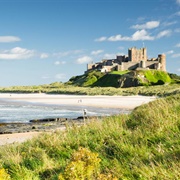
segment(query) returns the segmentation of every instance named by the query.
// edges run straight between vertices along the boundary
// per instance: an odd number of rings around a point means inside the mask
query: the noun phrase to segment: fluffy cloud
[[[108,41],[132,41],[147,40],[153,40],[158,39],[163,37],[167,37],[171,35],[172,31],[170,30],[166,30],[159,32],[156,36],[152,36],[144,29],[140,30],[139,30],[135,32],[132,36],[123,36],[119,34],[120,35],[110,36],[108,39],[106,36],[105,40]]]
[[[105,51],[103,50],[95,50],[97,51],[92,51],[91,54],[93,55],[97,55],[102,53],[103,52]]]
[[[40,56],[41,59],[44,59],[49,57],[50,56],[46,53],[42,53]]]
[[[154,40],[154,37],[149,35],[147,31],[143,29],[141,30],[139,30],[134,33],[131,37],[125,36],[119,35],[121,34],[113,36],[112,36],[108,38],[105,39],[108,41],[131,41],[146,40]]]
[[[1,53],[0,54],[0,59],[11,60],[23,59],[27,59],[35,55],[35,51],[33,50],[29,50],[24,48],[18,47],[16,47],[10,50],[6,50]]]
[[[14,36],[0,36],[0,43],[7,43],[20,41],[22,40],[18,37]]]
[[[87,56],[82,56],[84,57],[78,58],[76,62],[79,64],[83,64],[88,63],[93,61],[91,57]]]
[[[143,30],[137,31],[133,34],[131,39],[134,41],[141,40],[154,40],[154,37],[149,35],[146,30],[142,29]]]
[[[138,25],[140,24],[134,25],[130,28],[137,29],[152,29],[157,27],[161,24],[160,23],[159,21],[148,21],[150,22],[146,22],[145,24]]]
[[[108,41],[128,41],[132,38],[125,36],[123,38],[123,36],[119,34],[119,35],[112,36],[108,38]]]
[[[158,34],[156,37],[158,38],[167,37],[171,35],[172,31],[170,30],[166,30],[162,31],[159,33]]]

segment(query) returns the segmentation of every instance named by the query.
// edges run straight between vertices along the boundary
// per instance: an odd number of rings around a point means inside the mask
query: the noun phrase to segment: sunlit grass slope
[[[41,135],[39,138],[19,145],[0,147],[0,167],[3,173],[6,169],[5,175],[9,174],[12,179],[20,180],[27,179],[69,179],[96,179],[111,180],[115,179],[130,180],[136,179],[143,180],[155,179],[160,180],[176,180],[180,179],[180,95],[179,93],[165,98],[161,98],[137,108],[129,115],[119,115],[105,118],[102,120],[95,120],[80,127],[75,126],[66,128],[68,129],[64,132],[57,131],[53,133]]]

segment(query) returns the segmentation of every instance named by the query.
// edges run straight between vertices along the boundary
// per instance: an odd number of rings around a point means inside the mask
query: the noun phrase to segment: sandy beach
[[[122,108],[133,109],[136,107],[149,102],[157,98],[150,96],[138,96],[140,95],[134,96],[97,96],[77,95],[60,95],[40,94],[14,94],[6,93],[4,94],[0,94],[0,101],[2,100],[14,102],[23,102],[39,104],[63,105],[67,105],[82,106],[82,105],[87,106],[99,107],[114,108]]]
[[[136,107],[154,100],[156,99],[156,97],[144,96],[97,96],[75,95],[60,95],[38,94],[17,94],[4,93],[0,94],[0,102],[2,101],[6,101],[16,103],[14,102],[30,103],[48,105],[65,105],[82,106],[82,105],[95,107],[118,108],[133,109]],[[38,135],[40,132],[29,132],[27,133],[20,133],[8,134],[0,135],[0,145],[3,145],[18,142],[23,142],[33,137]]]
[[[6,134],[0,135],[0,146],[3,145],[15,143],[19,142],[17,143],[19,143],[23,142],[34,137],[36,137],[41,133],[39,132],[29,132],[27,133],[22,133]]]

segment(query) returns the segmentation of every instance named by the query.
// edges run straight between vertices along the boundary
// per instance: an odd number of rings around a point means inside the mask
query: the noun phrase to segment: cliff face
[[[132,76],[128,74],[124,75],[122,75],[118,81],[119,87],[123,88],[126,87],[135,87],[140,85],[140,83],[138,79],[134,76]]]

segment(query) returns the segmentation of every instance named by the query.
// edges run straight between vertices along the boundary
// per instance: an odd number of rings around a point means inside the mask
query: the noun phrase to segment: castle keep
[[[87,72],[91,70],[98,70],[102,72],[110,72],[115,70],[115,71],[134,70],[153,69],[159,70],[166,71],[166,58],[165,54],[159,54],[157,58],[153,58],[149,59],[147,57],[147,48],[142,48],[138,49],[135,47],[133,47],[128,49],[128,56],[122,55],[124,56],[117,56],[116,59],[103,59],[101,62],[89,64],[87,66]]]

